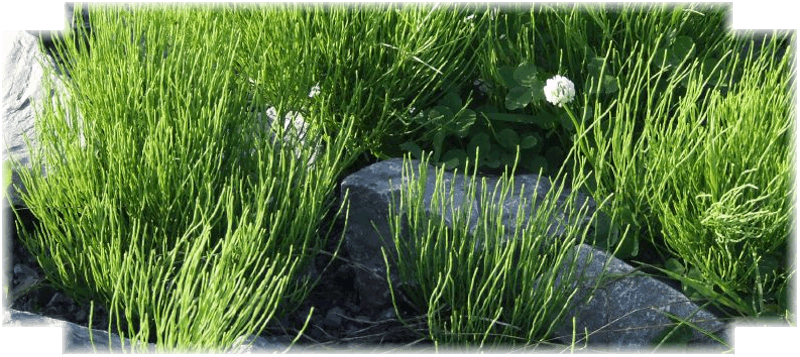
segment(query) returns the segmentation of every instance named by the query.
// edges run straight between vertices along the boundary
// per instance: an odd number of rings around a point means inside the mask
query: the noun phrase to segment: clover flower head
[[[317,95],[320,94],[321,89],[318,83],[311,88],[311,89],[308,96],[310,98],[312,98]]]
[[[574,84],[568,79],[559,75],[557,75],[547,80],[544,90],[545,96],[548,102],[561,107],[565,104],[571,102],[575,96]]]

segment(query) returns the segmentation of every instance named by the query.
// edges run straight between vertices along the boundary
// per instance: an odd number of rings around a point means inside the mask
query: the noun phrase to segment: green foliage
[[[657,270],[683,283],[685,293],[693,299],[706,300],[735,315],[758,316],[762,314],[785,316],[789,306],[779,305],[781,290],[794,271],[785,258],[793,188],[788,182],[792,166],[789,151],[791,119],[795,114],[791,100],[793,68],[787,60],[793,39],[776,34],[766,41],[759,52],[753,52],[754,44],[735,37],[719,37],[706,48],[698,46],[698,38],[670,32],[666,42],[658,40],[622,56],[615,50],[609,50],[606,61],[622,64],[614,67],[620,83],[618,97],[609,102],[600,90],[588,90],[593,94],[594,120],[588,123],[579,146],[591,164],[595,180],[588,187],[595,197],[614,197],[607,210],[611,215],[610,230],[631,225],[658,248],[668,266]],[[637,251],[634,242],[628,250],[622,248],[620,257],[633,257]],[[589,88],[597,88],[602,81],[594,79]]]
[[[47,167],[46,176],[36,170],[23,170],[20,175],[28,192],[21,197],[39,223],[32,232],[21,231],[23,244],[36,256],[49,282],[79,303],[103,305],[111,315],[108,329],[132,339],[134,352],[154,341],[158,351],[228,351],[245,336],[260,333],[271,319],[294,311],[314,284],[306,270],[327,237],[318,232],[323,218],[333,208],[333,190],[339,175],[350,158],[344,144],[353,136],[351,119],[333,139],[318,127],[310,127],[304,144],[285,136],[283,145],[268,138],[265,127],[250,105],[250,92],[240,88],[234,64],[241,50],[241,35],[228,8],[183,9],[132,6],[124,8],[90,7],[93,34],[87,38],[92,54],[77,47],[75,38],[87,34],[70,32],[59,46],[59,57],[67,59],[70,78],[65,83],[69,95],[45,102],[35,124],[41,145],[32,149],[32,168]],[[331,116],[319,103],[306,109],[309,119]],[[292,102],[290,92],[276,103]]]
[[[242,84],[251,86],[256,106],[280,105],[288,110],[303,112],[309,103],[322,101],[332,115],[315,125],[323,125],[327,132],[334,133],[349,119],[355,120],[358,134],[353,141],[354,146],[364,145],[375,156],[383,158],[400,155],[398,145],[406,140],[403,133],[410,119],[407,113],[412,107],[422,108],[434,105],[443,93],[458,88],[469,79],[476,65],[475,50],[483,40],[487,16],[477,11],[480,7],[469,5],[454,6],[422,4],[364,4],[352,6],[321,4],[271,4],[267,6],[237,8],[237,22],[243,33],[243,49],[236,70],[242,73]],[[310,87],[319,84],[320,94],[311,99],[307,97]],[[288,95],[295,100],[287,103],[277,103]],[[447,106],[454,112],[461,108]],[[451,115],[446,111],[435,116]]]
[[[504,167],[515,165],[515,154],[518,149],[522,150],[521,168],[531,172],[551,174],[560,167],[569,148],[565,142],[553,147],[548,145],[558,138],[554,137],[560,127],[574,128],[564,116],[558,116],[547,110],[541,110],[536,114],[526,113],[525,108],[542,106],[544,81],[535,66],[524,63],[516,67],[503,67],[500,72],[506,77],[498,88],[510,88],[505,99],[505,110],[489,105],[470,105],[473,98],[467,98],[465,105],[456,92],[447,92],[435,107],[424,109],[412,117],[412,123],[424,131],[417,139],[405,142],[399,146],[419,159],[422,148],[428,148],[433,152],[432,161],[441,164],[448,169],[463,168],[468,157],[476,157],[479,170],[502,171]]]
[[[12,183],[12,164],[10,160],[4,160],[3,165],[3,171],[2,175],[3,179],[3,185],[4,189],[11,185]]]
[[[572,225],[567,227],[563,235],[556,237],[550,233],[551,226],[557,222],[558,209],[563,208],[568,215],[578,212],[585,214],[587,207],[574,206],[576,192],[571,192],[565,207],[557,203],[564,186],[555,186],[543,197],[538,197],[535,190],[530,200],[524,199],[526,192],[518,192],[522,198],[516,219],[517,227],[512,233],[503,226],[503,210],[484,203],[474,222],[472,209],[478,184],[475,171],[465,176],[467,184],[464,201],[455,202],[453,190],[442,184],[452,175],[463,175],[461,171],[451,172],[441,167],[432,173],[427,173],[427,153],[419,163],[419,177],[406,155],[403,172],[405,185],[390,207],[389,219],[396,254],[392,254],[405,288],[398,292],[408,296],[420,311],[425,312],[427,328],[424,334],[437,346],[458,347],[530,346],[547,341],[554,330],[567,315],[567,311],[575,299],[578,280],[583,274],[576,268],[578,255],[574,248],[586,239],[587,229]],[[507,171],[494,188],[482,182],[480,202],[500,202],[514,193],[514,172]],[[435,173],[437,179],[430,202],[431,214],[427,214],[425,206],[426,176]],[[384,252],[384,259],[389,260],[390,252]]]
[[[784,260],[790,229],[793,197],[791,143],[792,118],[796,115],[793,102],[791,78],[795,72],[787,56],[778,56],[779,39],[773,39],[758,57],[743,59],[743,77],[723,95],[719,89],[707,94],[705,105],[699,108],[687,101],[697,101],[703,83],[692,76],[688,83],[686,98],[681,101],[673,123],[653,135],[651,142],[652,155],[662,155],[666,166],[657,166],[668,177],[656,191],[650,203],[660,217],[666,245],[696,271],[701,280],[727,298],[721,304],[739,313],[754,316],[762,314],[782,314],[789,306],[778,306],[777,293],[790,271]],[[685,145],[675,146],[677,136]]]
[[[21,197],[41,224],[33,232],[21,232],[25,246],[37,257],[50,282],[80,302],[104,304],[112,313],[112,328],[133,338],[137,348],[153,340],[161,351],[192,349],[228,350],[243,335],[256,334],[280,313],[290,314],[313,286],[305,269],[327,237],[320,230],[323,216],[338,213],[331,196],[338,178],[364,149],[381,158],[407,153],[449,169],[505,173],[496,190],[482,190],[482,201],[507,196],[515,171],[573,176],[573,186],[587,189],[602,206],[594,219],[594,234],[573,230],[557,245],[545,245],[547,208],[506,242],[499,213],[484,208],[479,222],[469,222],[468,212],[457,212],[448,226],[443,214],[422,215],[419,186],[413,185],[398,198],[411,214],[393,216],[393,225],[411,225],[415,247],[397,245],[401,277],[417,282],[404,291],[427,316],[426,336],[437,343],[458,344],[534,343],[546,340],[574,293],[567,284],[555,285],[555,267],[568,263],[567,246],[586,239],[624,259],[637,258],[646,246],[655,246],[662,261],[651,262],[656,271],[681,282],[684,294],[737,316],[792,316],[788,291],[797,264],[787,258],[790,214],[793,207],[792,106],[795,37],[776,34],[757,41],[728,33],[726,9],[689,5],[557,5],[488,7],[397,4],[350,7],[282,4],[265,6],[219,5],[205,9],[161,7],[91,7],[92,33],[70,33],[56,53],[70,77],[65,84],[70,95],[45,105],[36,122],[41,147],[32,151],[32,167],[47,168],[47,175],[25,169],[19,174],[28,192]],[[309,125],[306,144],[279,145],[265,137],[261,114],[272,106],[278,118],[299,113]],[[543,83],[557,73],[575,82],[577,99],[564,110],[544,102]],[[653,343],[683,345],[693,325],[671,317],[676,324]],[[2,167],[5,186],[11,182],[10,162]],[[439,202],[450,199],[439,187]],[[469,231],[470,223],[477,223],[479,234]],[[486,249],[473,249],[480,239]],[[515,303],[525,293],[526,304]]]

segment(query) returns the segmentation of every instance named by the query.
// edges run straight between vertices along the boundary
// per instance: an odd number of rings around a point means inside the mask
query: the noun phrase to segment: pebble
[[[14,265],[13,270],[15,276],[21,280],[28,278],[38,279],[38,273],[33,269],[24,264],[19,263]]]
[[[337,307],[332,307],[327,313],[323,323],[326,327],[333,328],[337,328],[341,327],[342,317],[345,313],[344,309]]]

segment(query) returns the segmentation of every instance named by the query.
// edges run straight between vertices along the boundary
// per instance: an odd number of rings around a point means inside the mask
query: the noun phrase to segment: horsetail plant
[[[144,351],[153,342],[157,352],[195,351],[232,352],[250,335],[258,335],[279,312],[288,314],[304,299],[314,282],[307,271],[316,251],[326,243],[319,224],[332,207],[333,187],[349,157],[344,144],[353,137],[353,121],[347,118],[336,138],[312,125],[302,141],[253,140],[250,133],[267,130],[250,107],[251,93],[238,85],[234,63],[241,49],[238,32],[231,26],[229,10],[213,8],[182,10],[154,7],[145,9],[134,6],[126,8],[89,8],[94,33],[72,32],[59,45],[59,54],[71,74],[65,85],[68,95],[53,103],[44,102],[36,124],[41,146],[32,155],[33,168],[45,167],[47,174],[31,169],[20,174],[27,190],[22,199],[40,223],[32,232],[23,232],[23,243],[36,257],[50,282],[80,303],[104,305],[111,314],[109,330],[132,340],[125,350]],[[322,102],[308,109],[307,118],[321,118],[331,115]],[[87,37],[91,54],[75,39]]]
[[[554,331],[566,319],[570,305],[577,302],[577,283],[583,274],[576,268],[578,252],[586,238],[588,226],[568,223],[560,236],[554,227],[587,214],[588,206],[577,206],[576,193],[572,191],[559,206],[564,181],[554,187],[543,197],[538,196],[536,188],[522,186],[519,194],[522,199],[516,213],[514,228],[504,226],[503,216],[514,216],[514,212],[504,212],[503,200],[515,191],[514,172],[506,172],[493,188],[485,179],[476,184],[476,173],[466,176],[464,198],[455,199],[453,187],[445,184],[453,176],[464,174],[436,169],[436,186],[427,188],[428,162],[424,159],[419,162],[419,174],[408,159],[404,163],[404,185],[395,204],[391,204],[390,223],[396,251],[386,255],[394,257],[404,289],[395,293],[403,293],[426,314],[426,336],[438,347],[471,347],[486,348],[506,345],[527,346],[546,343]],[[479,212],[472,212],[477,190],[480,190]],[[430,215],[425,212],[426,197],[430,197]]]

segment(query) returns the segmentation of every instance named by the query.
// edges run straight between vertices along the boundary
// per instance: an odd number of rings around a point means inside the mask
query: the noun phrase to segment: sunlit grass
[[[790,236],[790,218],[793,205],[791,131],[796,114],[793,101],[795,71],[788,54],[793,52],[794,36],[775,34],[766,40],[760,52],[744,53],[745,40],[730,38],[718,45],[727,51],[719,59],[687,58],[672,71],[665,71],[655,51],[640,46],[632,54],[609,53],[606,60],[624,59],[619,79],[620,94],[607,105],[601,98],[587,95],[583,107],[594,107],[594,120],[584,123],[587,133],[579,141],[594,173],[596,186],[589,187],[596,198],[616,193],[609,207],[622,218],[617,224],[631,224],[642,229],[643,236],[662,248],[667,265],[659,267],[663,273],[683,283],[685,293],[695,299],[708,300],[735,316],[779,316],[793,320],[787,299],[787,284],[794,271],[794,264],[787,255]]]
[[[527,62],[575,81],[577,96],[569,108],[581,118],[576,131],[557,130],[553,133],[574,146],[556,180],[589,191],[602,208],[594,234],[570,225],[561,239],[547,235],[560,185],[544,198],[536,215],[519,218],[514,233],[501,226],[502,211],[483,204],[477,222],[467,210],[427,218],[419,201],[426,175],[424,169],[398,198],[400,211],[393,217],[399,274],[417,288],[404,291],[425,312],[423,337],[443,346],[484,346],[546,343],[555,325],[567,319],[565,306],[574,299],[574,286],[554,281],[575,279],[567,253],[577,242],[595,243],[634,263],[641,246],[652,244],[661,256],[654,270],[682,282],[686,294],[700,303],[709,302],[733,316],[795,318],[787,299],[796,264],[786,254],[791,232],[794,109],[795,35],[774,34],[759,52],[747,36],[728,34],[725,9],[690,5],[643,5],[440,6],[404,4],[352,6],[271,4],[261,5],[91,7],[92,34],[70,33],[58,50],[69,75],[62,100],[44,103],[36,124],[41,147],[33,152],[33,170],[22,173],[27,192],[22,198],[40,224],[22,238],[53,284],[79,302],[104,304],[114,316],[110,330],[132,337],[138,348],[153,340],[160,351],[195,350],[228,351],[245,336],[258,333],[280,313],[292,313],[314,284],[306,269],[329,235],[322,230],[322,220],[341,213],[331,194],[341,178],[365,152],[379,158],[403,155],[399,144],[421,134],[410,120],[410,111],[431,107],[448,91],[470,86],[475,77],[500,82],[499,68]],[[282,131],[263,136],[265,111],[272,106],[279,119],[289,112],[301,114],[307,125],[304,139],[279,143],[270,137],[288,138]],[[514,171],[509,171],[495,187],[475,193],[479,179],[469,182],[469,200],[500,201],[512,194]],[[452,197],[440,178],[451,173],[439,170],[433,211],[449,209]],[[415,246],[403,246],[400,226],[409,226]],[[489,102],[502,103],[505,93],[500,88],[489,94]],[[530,116],[556,108],[523,108]],[[567,206],[570,213],[584,208]]]
[[[110,329],[132,338],[139,348],[152,341],[162,352],[182,350],[227,351],[241,338],[258,334],[276,314],[287,314],[306,297],[312,281],[302,277],[316,251],[326,243],[320,222],[332,207],[332,191],[345,160],[344,143],[352,137],[346,126],[322,148],[314,144],[327,136],[311,126],[304,145],[249,139],[250,133],[264,130],[249,104],[248,91],[235,85],[234,60],[241,49],[237,34],[224,26],[231,13],[211,8],[188,11],[130,9],[103,9],[92,12],[91,52],[74,45],[69,36],[61,48],[62,56],[69,59],[69,98],[60,103],[46,103],[36,125],[43,145],[33,158],[33,167],[47,167],[46,177],[33,170],[22,177],[29,192],[22,198],[39,223],[35,231],[23,236],[24,244],[37,258],[52,284],[82,303],[93,301],[108,308],[113,318]],[[322,105],[310,107],[306,117],[329,116]],[[306,165],[313,155],[315,165]]]
[[[565,322],[571,304],[581,304],[576,296],[582,272],[576,269],[578,256],[576,248],[587,239],[589,226],[566,223],[588,214],[588,207],[577,198],[577,191],[572,191],[559,202],[559,196],[564,192],[564,181],[560,180],[545,196],[540,198],[535,187],[522,187],[520,192],[515,192],[514,172],[506,172],[494,187],[477,177],[474,171],[465,175],[463,199],[455,200],[454,185],[446,186],[443,182],[452,182],[450,176],[465,174],[447,172],[442,168],[430,173],[424,158],[417,166],[406,159],[403,171],[404,187],[390,208],[390,225],[397,254],[386,254],[384,259],[394,258],[404,288],[394,294],[406,294],[420,311],[425,311],[427,327],[424,335],[438,347],[486,348],[531,346],[548,343],[555,329]],[[504,201],[511,195],[518,195],[522,198],[516,210],[514,230],[503,219],[515,213],[504,212],[505,205],[491,203]],[[436,183],[431,192],[429,214],[425,207],[428,175],[436,175]],[[480,212],[474,217],[473,206],[479,184],[481,188]],[[554,227],[564,225],[560,235]],[[582,182],[571,182],[578,188]]]

